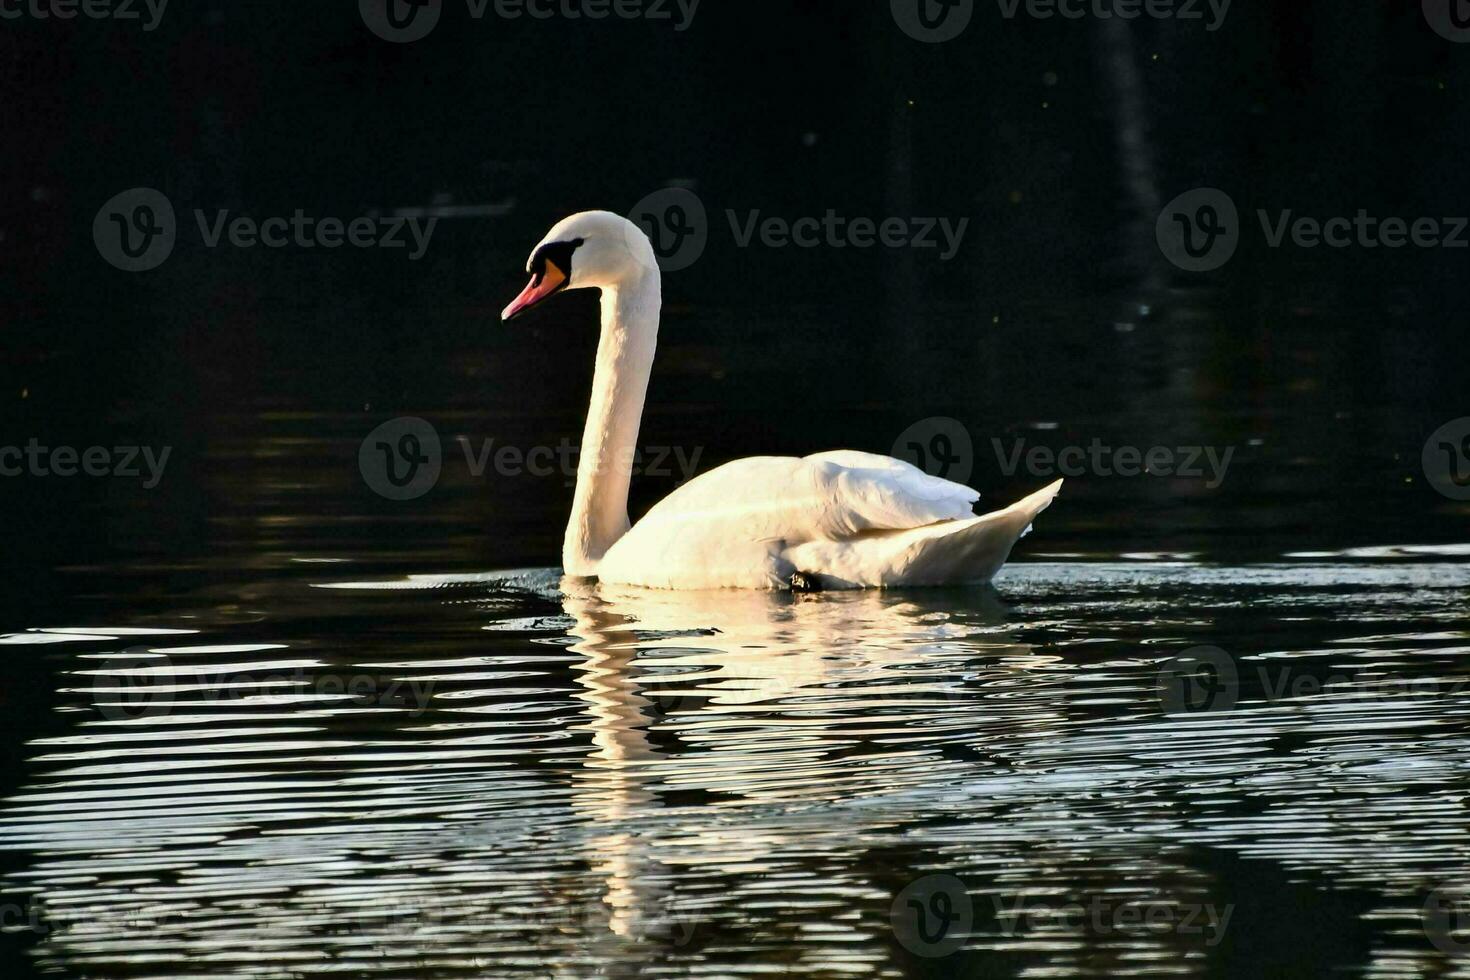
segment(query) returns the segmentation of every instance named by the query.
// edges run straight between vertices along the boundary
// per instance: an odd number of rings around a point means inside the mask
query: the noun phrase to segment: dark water
[[[1239,323],[1089,324],[1084,311],[1038,314],[928,355],[954,378],[986,378],[986,361],[1040,327],[1093,348],[1040,380],[1005,372],[942,397],[852,386],[870,352],[835,352],[794,418],[780,385],[798,383],[837,327],[814,317],[771,358],[760,325],[725,334],[712,315],[672,312],[643,442],[701,453],[700,470],[731,454],[851,445],[884,450],[935,401],[974,436],[973,479],[998,504],[1041,481],[1002,473],[989,439],[1237,448],[1226,479],[1079,476],[991,588],[793,596],[638,592],[561,581],[554,564],[569,487],[563,476],[473,474],[454,437],[530,448],[576,437],[584,365],[546,374],[544,395],[504,406],[501,381],[557,357],[586,360],[585,308],[570,302],[556,324],[470,334],[418,402],[327,410],[335,391],[286,393],[295,368],[262,375],[249,400],[195,414],[168,477],[148,492],[122,481],[26,481],[23,503],[72,515],[52,523],[62,553],[11,589],[8,651],[12,760],[0,821],[8,936],[17,969],[74,976],[539,976],[1447,975],[1464,966],[1470,656],[1464,508],[1427,487],[1419,453],[1436,420],[1415,396],[1359,402],[1281,372],[1254,396],[1170,364],[1213,343],[1215,376],[1252,372],[1253,351],[1218,340]],[[357,453],[368,431],[401,413],[429,418],[446,443],[441,483],[418,501],[387,502],[365,485]],[[677,483],[677,472],[641,480],[637,508]],[[1333,350],[1308,324],[1287,351]],[[91,427],[97,439],[139,423],[112,417]],[[148,425],[166,432],[171,412],[154,409]],[[695,344],[679,327],[712,323]]]

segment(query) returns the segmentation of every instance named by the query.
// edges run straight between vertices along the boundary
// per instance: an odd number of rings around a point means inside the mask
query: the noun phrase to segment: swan
[[[890,457],[852,450],[828,451],[805,457],[753,457],[729,462],[680,486],[633,525],[627,511],[630,477],[655,352],[661,307],[661,275],[650,239],[636,224],[612,212],[590,211],[560,220],[534,249],[526,265],[531,281],[501,315],[508,322],[563,290],[601,289],[601,332],[570,517],[562,548],[565,574],[616,585],[671,589],[743,589],[799,591],[986,583],[1006,561],[1014,545],[1061,489],[1061,480],[1001,511],[975,516],[976,491]]]

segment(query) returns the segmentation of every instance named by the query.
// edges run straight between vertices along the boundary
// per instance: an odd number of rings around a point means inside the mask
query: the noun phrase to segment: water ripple
[[[1294,940],[1351,920],[1374,937],[1368,951],[1341,950],[1341,966],[1372,976],[1399,976],[1449,962],[1421,910],[1434,888],[1465,886],[1470,860],[1470,647],[1465,616],[1470,568],[1437,561],[1369,562],[1347,555],[1239,568],[1162,560],[1014,565],[996,593],[771,595],[653,593],[583,585],[541,571],[301,584],[303,617],[199,624],[187,644],[130,646],[171,632],[153,627],[36,629],[0,641],[58,648],[56,695],[70,728],[30,742],[30,780],[3,802],[0,848],[12,853],[6,889],[24,901],[40,968],[97,976],[905,976],[934,961],[950,969],[1057,976],[1214,974],[1241,946],[1268,941],[1283,908],[1316,907],[1321,924],[1295,922]],[[953,959],[938,961],[901,923],[906,891],[933,875],[960,882]],[[1227,659],[1206,676],[1178,672],[1204,647]],[[1204,698],[1170,698],[1176,680]],[[1258,869],[1241,888],[1237,861]]]

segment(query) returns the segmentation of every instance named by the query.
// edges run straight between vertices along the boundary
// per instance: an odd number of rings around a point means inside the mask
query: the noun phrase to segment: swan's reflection
[[[624,940],[685,945],[708,935],[697,908],[672,908],[671,884],[694,870],[706,874],[749,875],[765,856],[798,847],[805,823],[799,817],[755,826],[710,820],[708,804],[735,806],[820,802],[894,790],[898,768],[912,767],[916,754],[902,745],[920,731],[927,740],[947,724],[964,725],[953,716],[963,665],[976,660],[978,626],[940,608],[890,594],[852,593],[810,597],[744,592],[665,592],[604,586],[564,578],[561,598],[574,651],[586,658],[577,673],[592,750],[573,777],[573,805],[604,832],[588,839],[588,864],[602,880],[607,929]],[[992,636],[980,642],[989,658],[1011,670],[1035,654],[991,626]],[[707,806],[669,821],[651,820],[663,799],[698,791]],[[851,771],[850,756],[865,750],[873,757],[856,778]]]
[[[1029,645],[1014,643],[994,618],[1000,602],[989,592],[986,606],[962,617],[938,604],[889,593],[842,593],[813,597],[744,592],[667,592],[595,586],[571,579],[563,581],[563,607],[573,623],[571,649],[588,658],[580,677],[596,752],[588,764],[596,771],[634,772],[664,789],[697,788],[732,802],[760,803],[805,796],[815,801],[833,797],[835,789],[809,768],[835,746],[877,739],[888,745],[919,734],[929,741],[943,728],[965,729],[972,721],[974,684],[1018,679],[1017,668],[1044,662]],[[1039,705],[1056,694],[1044,679],[1031,678],[1023,694]],[[657,751],[648,740],[654,731],[679,748],[674,755]],[[1034,725],[1057,720],[1031,716]],[[637,799],[649,800],[645,784]]]
[[[590,733],[594,747],[574,781],[573,805],[596,827],[610,831],[593,837],[587,844],[588,862],[593,874],[606,884],[603,902],[608,911],[607,929],[620,938],[639,940],[662,927],[665,920],[656,914],[663,896],[657,865],[635,833],[636,813],[654,798],[644,784],[644,769],[638,765],[659,758],[645,736],[651,704],[637,692],[630,669],[637,652],[636,637],[627,617],[611,609],[590,594],[567,591],[564,609],[576,622],[571,649],[587,658],[577,676],[583,691],[575,696],[586,705],[587,722],[579,727]]]

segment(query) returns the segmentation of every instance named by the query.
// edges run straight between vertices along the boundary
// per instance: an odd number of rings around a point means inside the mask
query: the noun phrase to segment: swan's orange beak
[[[567,275],[554,261],[546,260],[543,272],[534,276],[518,297],[502,311],[502,320],[507,321],[544,300],[564,287],[568,281]]]

